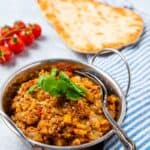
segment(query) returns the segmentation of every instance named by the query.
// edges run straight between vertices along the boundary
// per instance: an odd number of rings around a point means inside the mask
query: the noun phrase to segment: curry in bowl
[[[58,69],[54,67],[48,70],[44,70],[39,71],[38,76],[28,80],[20,84],[18,88],[16,93],[12,99],[10,106],[11,106],[10,115],[11,118],[17,126],[17,127],[21,129],[26,136],[31,139],[45,144],[60,146],[67,146],[78,145],[91,142],[101,137],[111,130],[111,126],[105,117],[102,111],[101,96],[101,87],[92,80],[86,77],[76,74],[73,70],[63,69]],[[108,109],[111,114],[113,118],[117,119],[117,106],[119,99],[116,95],[110,94],[108,97]]]

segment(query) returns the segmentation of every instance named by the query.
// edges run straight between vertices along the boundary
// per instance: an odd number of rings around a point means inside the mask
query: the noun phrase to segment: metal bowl
[[[0,103],[0,107],[1,111],[0,115],[2,115],[3,119],[7,125],[8,127],[8,121],[11,118],[7,119],[10,115],[9,107],[12,99],[16,93],[17,90],[22,82],[24,82],[37,76],[39,71],[43,69],[49,70],[50,69],[52,65],[59,65],[58,66],[65,63],[67,65],[75,69],[78,69],[87,71],[95,75],[104,83],[107,88],[108,92],[114,94],[120,98],[120,101],[118,105],[118,115],[116,119],[117,122],[120,126],[125,116],[126,110],[126,104],[125,97],[123,92],[117,83],[106,73],[100,69],[97,68],[92,65],[88,64],[82,63],[78,61],[66,59],[51,59],[47,60],[43,60],[32,63],[18,70],[17,72],[10,76],[10,77],[5,83],[3,86],[2,91],[0,97],[1,102]],[[38,147],[42,149],[51,150],[73,150],[90,149],[97,144],[102,142],[110,137],[114,132],[115,131],[111,130],[108,132],[103,136],[94,141],[76,146],[56,146],[44,144],[31,140],[26,137],[27,142],[32,148],[34,147]],[[21,138],[22,138],[15,128],[10,125],[10,120],[9,122],[9,128],[14,132]]]

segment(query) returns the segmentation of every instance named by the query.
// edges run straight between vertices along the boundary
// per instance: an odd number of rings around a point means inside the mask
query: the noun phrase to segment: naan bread
[[[83,53],[95,53],[105,48],[114,48],[118,49],[131,44],[135,43],[139,39],[144,27],[143,21],[141,17],[134,12],[128,9],[123,8],[119,8],[99,2],[95,0],[38,0],[41,9],[49,21],[54,27],[60,36],[70,49]]]

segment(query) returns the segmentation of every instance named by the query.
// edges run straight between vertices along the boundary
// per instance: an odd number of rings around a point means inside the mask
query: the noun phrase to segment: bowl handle
[[[22,132],[20,129],[18,129],[14,122],[7,116],[4,112],[0,111],[0,115],[3,121],[5,122],[5,121],[8,123],[5,123],[8,128],[14,133],[27,145],[31,147],[32,147],[32,145],[26,137]],[[9,124],[12,128],[11,128],[7,125]]]
[[[125,95],[124,93],[125,97],[127,97],[130,87],[131,83],[131,73],[129,65],[126,59],[118,50],[110,48],[105,48],[107,49],[104,49],[96,54],[95,54],[91,60],[90,64],[93,65],[95,60],[98,56],[106,54],[108,52],[112,52],[118,55],[118,57],[119,55],[122,61],[123,61],[126,66],[128,74],[128,83],[125,93],[124,91]]]

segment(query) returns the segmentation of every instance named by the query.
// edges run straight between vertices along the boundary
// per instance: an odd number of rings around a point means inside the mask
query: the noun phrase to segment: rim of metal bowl
[[[0,95],[1,102],[2,104],[2,96],[5,90],[5,88],[10,81],[18,74],[25,70],[33,67],[38,65],[50,62],[71,62],[83,65],[93,69],[94,70],[99,74],[103,74],[106,78],[108,78],[111,83],[116,86],[114,87],[116,88],[118,93],[122,99],[122,103],[121,112],[120,116],[117,122],[120,126],[122,124],[125,117],[126,111],[126,104],[125,97],[119,85],[118,84],[112,77],[102,70],[94,66],[89,64],[85,64],[84,62],[81,62],[77,60],[67,59],[63,59],[55,58],[53,59],[46,59],[33,62],[24,66],[20,68],[11,75],[9,77],[5,82],[2,87],[2,91]],[[36,141],[30,140],[32,139],[27,138],[31,143],[32,145],[36,145],[41,147],[54,149],[59,150],[59,149],[62,150],[62,149],[67,150],[74,150],[91,147],[102,142],[103,141],[109,138],[114,132],[114,130],[112,129],[103,136],[95,140],[88,143],[83,144],[75,146],[59,146],[44,144]],[[7,124],[7,123],[5,120],[4,122]]]

